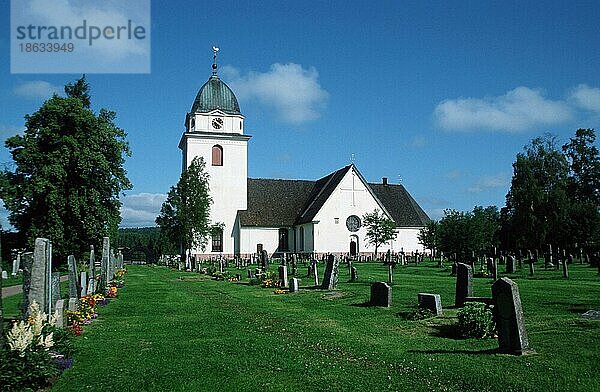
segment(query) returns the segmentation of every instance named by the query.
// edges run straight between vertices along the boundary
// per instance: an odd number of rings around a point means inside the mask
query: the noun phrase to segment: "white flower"
[[[54,345],[53,338],[53,333],[49,333],[45,338],[42,336],[40,336],[38,344],[40,346],[47,350],[53,346]]]
[[[9,346],[12,351],[19,351],[19,356],[23,357],[26,349],[30,346],[33,341],[34,335],[32,330],[30,326],[23,321],[17,322],[19,323],[14,323],[12,328],[7,337]]]

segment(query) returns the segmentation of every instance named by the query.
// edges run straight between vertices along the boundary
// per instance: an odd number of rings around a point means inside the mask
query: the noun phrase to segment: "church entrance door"
[[[350,256],[356,256],[358,253],[358,240],[357,236],[351,236],[350,243]]]

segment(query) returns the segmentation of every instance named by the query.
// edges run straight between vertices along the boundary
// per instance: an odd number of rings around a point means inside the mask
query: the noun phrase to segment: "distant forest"
[[[161,235],[160,228],[156,227],[147,227],[143,228],[119,228],[115,246],[119,248],[123,248],[122,252],[126,261],[145,261],[148,263],[156,263],[162,254],[178,254],[177,249],[170,249],[168,242]]]

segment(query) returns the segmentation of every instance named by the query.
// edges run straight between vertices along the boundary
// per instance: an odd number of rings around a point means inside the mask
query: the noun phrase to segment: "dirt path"
[[[4,288],[2,288],[2,298],[8,297],[11,296],[18,294],[22,292],[22,285],[15,285],[17,286],[12,286]],[[61,276],[60,281],[63,282],[67,280],[68,280],[68,275],[63,275],[65,276]]]

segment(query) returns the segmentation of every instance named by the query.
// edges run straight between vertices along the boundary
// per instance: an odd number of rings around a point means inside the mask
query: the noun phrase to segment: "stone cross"
[[[332,290],[337,288],[338,278],[339,264],[339,260],[333,255],[329,255],[326,264],[322,286],[322,289],[327,290]]]
[[[387,283],[383,282],[376,282],[371,285],[371,289],[370,306],[380,306],[387,307],[391,306],[392,298],[392,289]]]
[[[473,270],[471,266],[467,264],[461,263],[457,263],[456,276],[455,307],[463,307],[467,297],[473,297]]]
[[[80,287],[78,281],[79,278],[77,268],[75,257],[73,255],[69,255],[68,258],[69,283],[69,298],[79,298],[80,294]]]
[[[517,284],[508,278],[505,277],[496,281],[492,286],[492,294],[495,305],[495,313],[498,335],[499,348],[501,352],[519,355],[529,351],[529,345],[525,325],[520,296]]]

